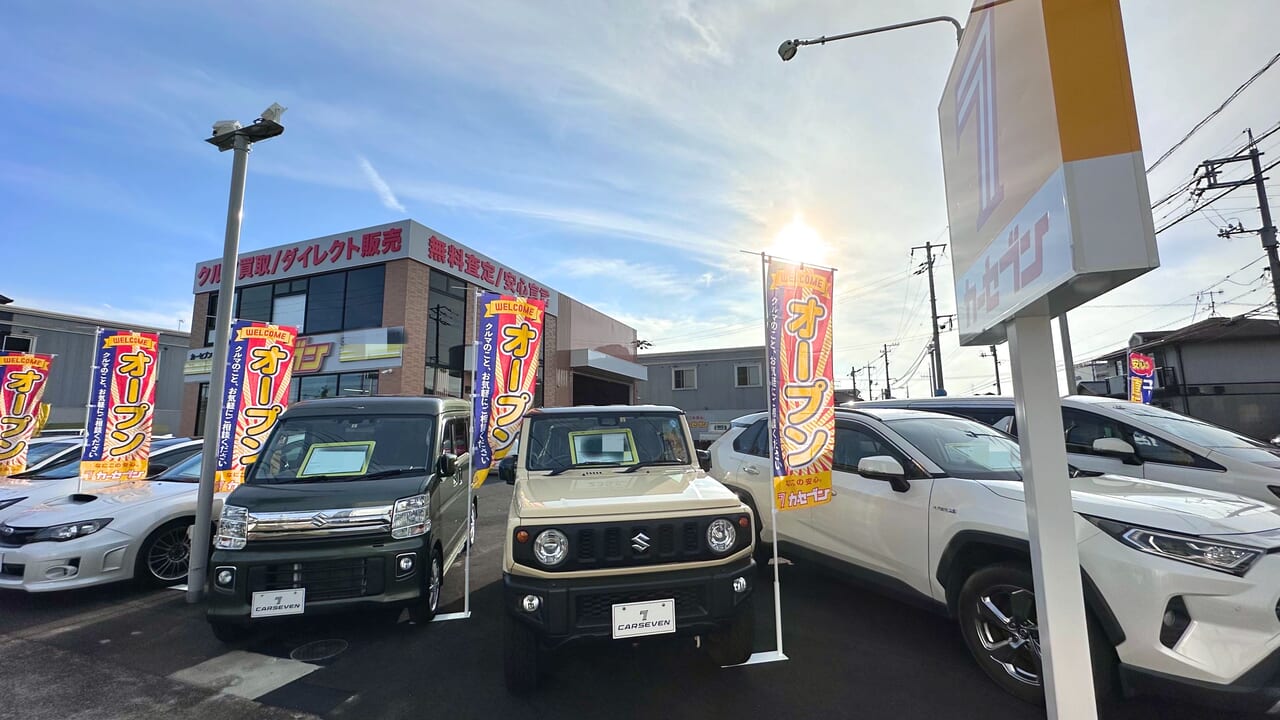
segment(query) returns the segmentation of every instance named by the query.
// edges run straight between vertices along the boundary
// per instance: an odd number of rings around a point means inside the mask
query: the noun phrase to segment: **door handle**
[[[743,467],[743,472],[749,475],[759,475],[759,471],[757,467],[752,465],[747,465]]]

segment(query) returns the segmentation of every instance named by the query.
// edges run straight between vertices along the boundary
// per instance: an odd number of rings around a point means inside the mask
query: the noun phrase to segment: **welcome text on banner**
[[[296,328],[252,321],[237,321],[232,325],[225,372],[225,381],[219,425],[215,473],[215,493],[229,492],[243,482],[246,464],[255,460],[269,433],[288,404],[297,334]]]
[[[480,297],[479,320],[473,407],[473,483],[477,488],[484,483],[492,466],[508,454],[518,435],[520,422],[533,404],[546,307],[544,301],[487,293]]]
[[[85,441],[80,468],[80,482],[105,483],[144,479],[147,473],[155,406],[155,395],[159,372],[159,334],[115,329],[98,329],[95,355],[90,385],[90,396]]]
[[[22,472],[26,469],[27,453],[30,439],[39,429],[40,400],[53,363],[53,356],[4,352],[0,354],[0,478]]]

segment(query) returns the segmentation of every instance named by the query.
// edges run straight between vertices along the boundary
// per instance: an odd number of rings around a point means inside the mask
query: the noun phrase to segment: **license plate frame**
[[[613,639],[624,639],[657,635],[676,633],[675,602],[674,597],[659,600],[612,604],[611,612]]]
[[[250,618],[273,617],[304,614],[305,610],[305,604],[306,588],[301,588],[254,592],[251,596],[250,611]]]

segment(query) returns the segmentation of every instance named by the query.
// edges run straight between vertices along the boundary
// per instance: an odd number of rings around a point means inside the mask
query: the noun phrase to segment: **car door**
[[[928,514],[933,480],[877,429],[861,422],[840,420],[837,424],[833,479],[835,496],[831,502],[808,510],[807,523],[814,529],[811,537],[819,550],[838,559],[902,582],[925,594],[930,592],[928,575]],[[898,460],[906,470],[910,488],[905,492],[896,492],[888,481],[864,477],[856,471],[862,457],[889,456]]]
[[[432,499],[433,503],[439,503],[438,519],[442,526],[441,531],[446,561],[456,551],[465,529],[467,515],[466,498],[466,483],[469,476],[469,461],[467,431],[467,418],[457,416],[444,416],[441,427],[440,448],[442,453],[453,454],[457,459],[457,471],[449,476],[441,476]]]

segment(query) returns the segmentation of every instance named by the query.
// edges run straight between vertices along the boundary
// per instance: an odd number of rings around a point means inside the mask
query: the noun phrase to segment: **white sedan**
[[[58,591],[132,579],[155,586],[167,586],[185,582],[190,558],[190,529],[194,522],[201,458],[198,453],[153,478],[107,486],[90,495],[66,494],[29,507],[0,521],[0,588],[39,592]],[[217,495],[214,502],[214,514],[219,513],[223,495]]]

